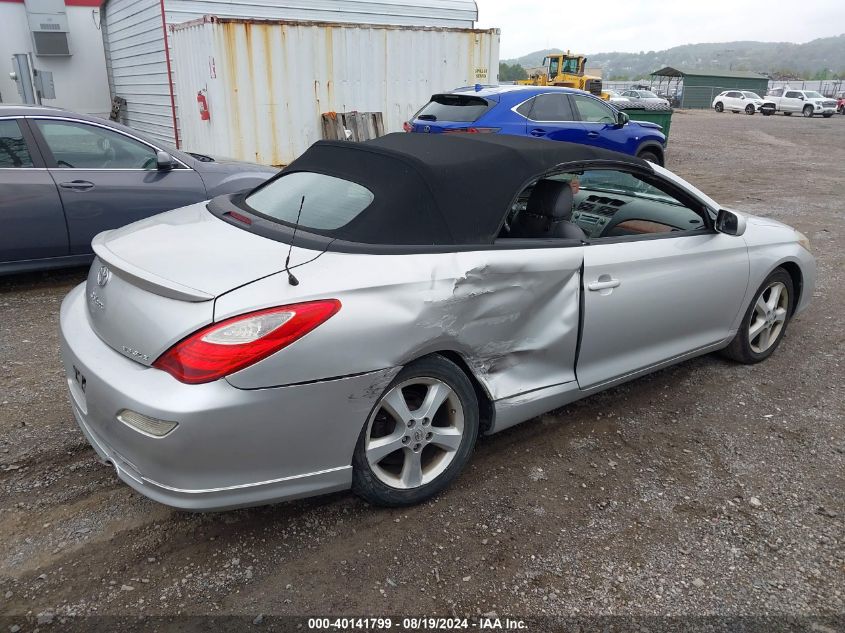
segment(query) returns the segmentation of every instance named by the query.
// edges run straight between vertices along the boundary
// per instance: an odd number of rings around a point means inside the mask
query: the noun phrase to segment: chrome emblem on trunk
[[[101,287],[105,286],[108,282],[110,277],[110,272],[108,267],[104,265],[101,265],[98,271],[97,276],[97,284]]]

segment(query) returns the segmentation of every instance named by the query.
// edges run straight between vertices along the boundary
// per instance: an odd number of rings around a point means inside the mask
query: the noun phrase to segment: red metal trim
[[[169,45],[165,13],[164,0],[160,0],[161,17],[162,21],[162,26],[164,37],[164,48],[165,54],[171,105],[171,109],[174,131],[174,139],[176,148],[180,149],[180,143],[175,104],[175,94],[172,77],[171,63],[169,51]]]

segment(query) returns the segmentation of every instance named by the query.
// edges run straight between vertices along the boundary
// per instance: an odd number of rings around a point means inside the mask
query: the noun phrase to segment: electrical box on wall
[[[29,28],[32,35],[34,54],[38,56],[70,56],[70,51],[68,41],[68,24],[64,0],[24,0],[27,14]]]

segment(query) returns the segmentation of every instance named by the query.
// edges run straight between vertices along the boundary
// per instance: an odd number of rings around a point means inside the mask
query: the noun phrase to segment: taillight
[[[467,133],[471,134],[482,133],[495,133],[499,132],[501,128],[487,127],[469,127],[465,128],[453,128],[444,130],[444,134],[457,133]]]
[[[403,128],[404,132],[412,132],[413,130],[413,125],[409,122],[407,121],[403,123]]]
[[[236,372],[269,356],[294,342],[326,321],[341,308],[339,300],[329,299],[277,307],[253,312],[230,318],[203,328],[192,334],[169,349],[154,362],[152,366],[169,373],[182,383],[195,384],[210,382]]]

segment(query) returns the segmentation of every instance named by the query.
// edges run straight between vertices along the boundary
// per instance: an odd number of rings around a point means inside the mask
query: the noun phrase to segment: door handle
[[[609,278],[599,281],[595,281],[588,284],[588,289],[591,291],[599,291],[618,287],[622,283],[617,279]]]
[[[68,182],[60,183],[59,187],[70,190],[83,192],[94,188],[94,183],[88,181],[80,180],[75,180]]]
[[[600,134],[599,132],[591,131],[587,133],[587,136],[590,138],[597,138],[601,135]]]
[[[529,132],[532,136],[537,137],[543,136],[547,133],[544,129],[536,128],[534,129],[533,129]]]

